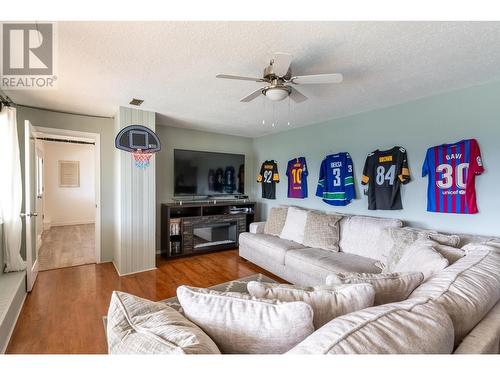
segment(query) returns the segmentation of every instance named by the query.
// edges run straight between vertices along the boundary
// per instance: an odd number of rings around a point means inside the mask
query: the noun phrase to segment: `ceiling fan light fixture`
[[[274,87],[270,87],[263,90],[264,95],[269,99],[273,101],[281,101],[288,97],[290,93],[290,90],[285,86],[276,86]]]

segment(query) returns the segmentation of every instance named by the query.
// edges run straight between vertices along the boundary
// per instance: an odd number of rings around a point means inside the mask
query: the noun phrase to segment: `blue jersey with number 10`
[[[356,198],[353,175],[353,166],[351,156],[346,152],[326,156],[321,165],[319,179],[316,194],[317,196],[322,198],[325,203],[336,206],[344,206],[349,204],[351,200]]]

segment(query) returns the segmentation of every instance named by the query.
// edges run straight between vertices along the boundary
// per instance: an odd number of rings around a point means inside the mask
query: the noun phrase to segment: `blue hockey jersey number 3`
[[[322,198],[325,203],[336,206],[344,206],[349,204],[356,196],[354,185],[353,170],[352,160],[348,152],[345,152],[336,154],[329,155],[322,161],[316,195]]]

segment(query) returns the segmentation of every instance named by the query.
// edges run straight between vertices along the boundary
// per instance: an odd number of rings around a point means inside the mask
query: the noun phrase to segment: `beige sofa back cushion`
[[[340,223],[340,241],[339,243],[341,252],[349,253],[375,259],[384,263],[388,255],[392,243],[390,238],[384,229],[390,227],[401,227],[403,224],[401,220],[397,219],[379,218],[359,216],[350,216],[342,219]]]
[[[438,304],[420,299],[414,299],[401,302],[373,307],[339,317],[325,325],[291,350],[286,354],[429,354],[433,353],[444,354],[450,354],[453,349],[453,325],[445,310]]]
[[[286,219],[288,210],[288,207],[274,207],[270,209],[267,221],[266,221],[264,229],[264,233],[269,235],[280,236],[281,233],[285,224]]]
[[[484,317],[500,298],[500,252],[492,247],[484,245],[472,246],[468,245],[470,250],[467,255],[432,277],[429,281],[421,285],[411,294],[409,298],[431,298],[443,307],[451,317],[455,330],[455,344],[458,345],[463,339]]]
[[[323,213],[314,211],[310,211],[307,216],[304,234],[303,245],[312,248],[319,248],[334,251],[339,251],[339,239],[340,233],[339,226],[339,222],[342,218],[342,216]]]
[[[302,301],[308,304],[312,307],[314,315],[313,322],[316,330],[336,317],[352,312],[373,306],[375,292],[373,286],[368,283],[352,285],[327,286],[309,287],[303,287],[285,284],[277,284],[252,281],[247,284],[248,291],[253,297],[277,300],[284,302]]]
[[[292,302],[286,303],[270,300],[257,299],[246,294],[225,292],[182,286],[177,289],[177,296],[187,318],[200,327],[207,333],[218,346],[222,353],[267,354],[280,354],[285,352],[307,337],[314,331],[313,320],[313,312],[310,306],[304,302]]]
[[[417,286],[421,284],[424,278],[422,272],[413,272],[411,273],[399,273],[381,274],[359,273],[339,273],[329,275],[326,279],[326,284],[330,285],[349,284],[368,283],[374,287],[375,293],[374,306],[397,302],[405,300]]]
[[[199,328],[175,310],[162,303],[154,302],[125,293],[115,291],[112,295],[108,314],[107,327],[108,350],[110,354],[221,354],[214,342]]]

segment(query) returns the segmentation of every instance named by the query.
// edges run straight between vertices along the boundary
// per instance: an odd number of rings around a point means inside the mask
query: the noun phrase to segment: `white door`
[[[42,243],[43,228],[44,198],[43,165],[44,161],[44,152],[40,141],[36,140],[35,142],[36,148],[36,205],[35,210],[38,215],[35,220],[36,222],[36,234],[37,254],[38,254]]]
[[[23,215],[25,219],[26,247],[27,273],[27,288],[28,292],[32,290],[34,284],[38,273],[38,258],[37,235],[37,222],[36,218],[38,214],[36,210],[37,202],[37,188],[36,169],[37,171],[35,137],[33,127],[29,121],[25,121],[25,211]]]

